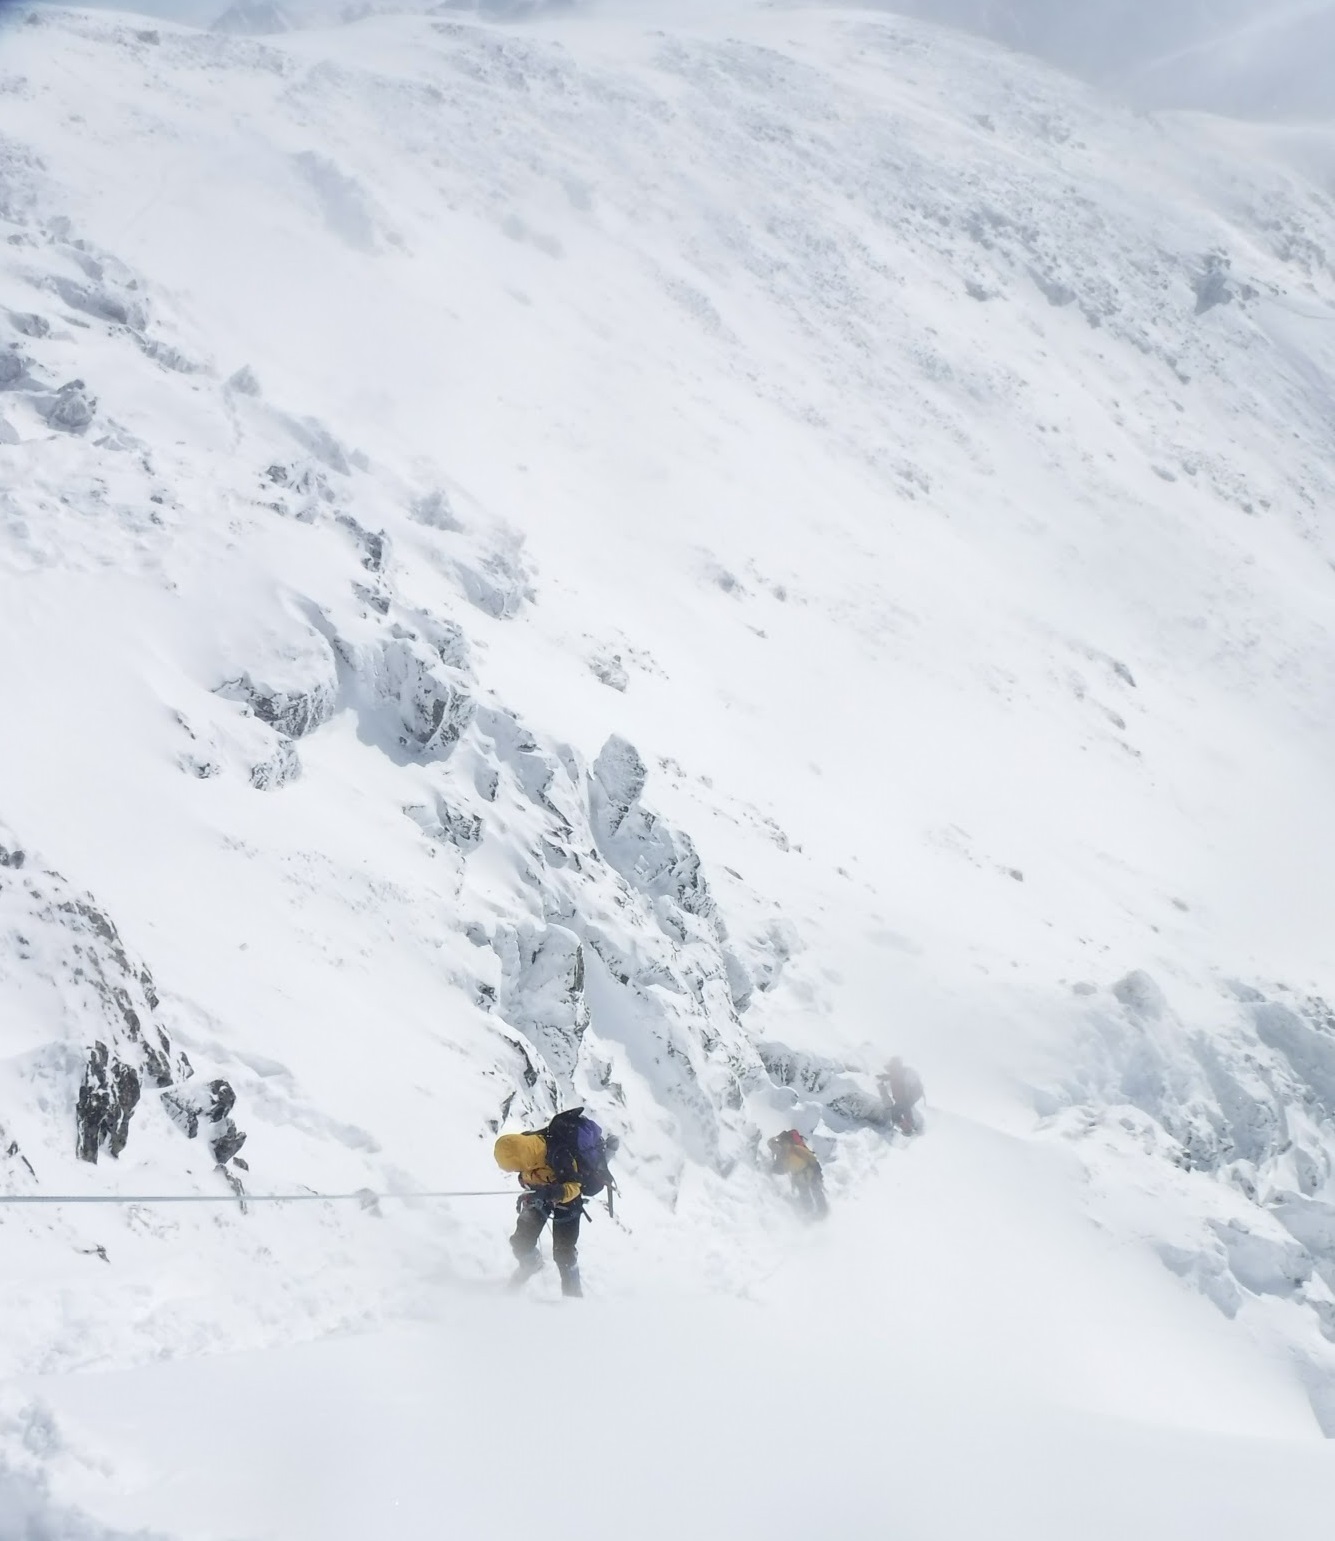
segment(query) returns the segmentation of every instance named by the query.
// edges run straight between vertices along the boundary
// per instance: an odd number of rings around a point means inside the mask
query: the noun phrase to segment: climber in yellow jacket
[[[585,1197],[606,1190],[616,1189],[606,1162],[618,1146],[614,1136],[607,1135],[578,1108],[559,1113],[542,1131],[504,1134],[495,1141],[495,1160],[503,1170],[517,1174],[523,1191],[518,1202],[518,1220],[510,1243],[519,1264],[513,1281],[517,1286],[542,1265],[537,1243],[548,1220],[552,1221],[553,1255],[561,1275],[562,1293],[571,1297],[582,1295],[576,1248]]]
[[[531,1192],[542,1194],[554,1203],[571,1204],[581,1195],[581,1184],[577,1181],[560,1181],[554,1168],[548,1164],[547,1142],[544,1132],[514,1133],[500,1136],[495,1145],[495,1158],[502,1170],[517,1174],[522,1187]]]
[[[789,1129],[769,1140],[768,1145],[772,1159],[771,1170],[777,1175],[788,1175],[791,1180],[793,1194],[800,1207],[813,1217],[824,1217],[828,1208],[824,1188],[823,1171],[819,1160],[798,1130]]]

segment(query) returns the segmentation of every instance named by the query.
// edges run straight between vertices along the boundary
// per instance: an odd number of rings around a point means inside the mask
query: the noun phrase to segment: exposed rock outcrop
[[[113,1157],[119,1156],[127,1143],[131,1119],[142,1095],[140,1072],[109,1052],[105,1043],[97,1041],[89,1052],[75,1110],[76,1150],[79,1159],[95,1164],[102,1152]]]
[[[305,685],[274,689],[258,682],[248,674],[224,683],[218,690],[219,695],[248,704],[258,718],[288,738],[301,738],[328,721],[336,708],[338,693],[337,681],[331,665],[328,677],[315,679]]]
[[[88,395],[83,381],[76,380],[68,383],[52,394],[35,397],[35,405],[38,412],[52,428],[72,434],[82,434],[92,422],[96,411],[96,400]]]
[[[229,1082],[223,1079],[215,1079],[205,1083],[196,1082],[164,1092],[162,1102],[173,1121],[192,1139],[203,1133],[217,1163],[223,1165],[234,1157],[245,1144],[246,1135],[238,1129],[230,1115],[236,1103],[236,1094]]]
[[[0,979],[12,979],[27,992],[42,992],[43,1005],[32,1021],[64,1022],[68,1036],[64,1043],[46,1044],[39,1038],[13,1046],[67,1081],[74,1152],[87,1163],[120,1156],[130,1139],[134,1122],[149,1095],[160,1091],[164,1105],[178,1120],[184,1110],[193,1110],[196,1131],[205,1126],[219,1164],[232,1158],[244,1140],[230,1116],[236,1097],[228,1082],[217,1080],[200,1087],[188,1085],[195,1071],[186,1055],[177,1049],[159,1016],[160,1000],[149,966],[133,955],[106,911],[89,895],[78,892],[60,874],[32,860],[15,839],[0,826]]]

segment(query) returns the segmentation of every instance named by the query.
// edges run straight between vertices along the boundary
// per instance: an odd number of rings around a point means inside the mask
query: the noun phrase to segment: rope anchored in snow
[[[308,1201],[329,1202],[356,1201],[366,1205],[389,1199],[451,1199],[481,1197],[514,1197],[510,1190],[470,1190],[419,1192],[378,1192],[362,1189],[350,1193],[326,1194],[310,1192],[282,1194],[255,1194],[243,1192],[229,1194],[155,1195],[50,1195],[46,1194],[0,1195],[0,1205],[92,1203],[103,1204],[214,1203],[252,1203]]]

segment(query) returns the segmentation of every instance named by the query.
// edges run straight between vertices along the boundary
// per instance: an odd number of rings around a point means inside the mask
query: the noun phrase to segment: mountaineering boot
[[[578,1266],[573,1265],[560,1268],[562,1293],[566,1297],[582,1298],[582,1286]]]
[[[517,1261],[515,1270],[511,1277],[509,1288],[518,1289],[535,1273],[543,1266],[542,1254],[535,1248],[528,1251],[517,1254]]]

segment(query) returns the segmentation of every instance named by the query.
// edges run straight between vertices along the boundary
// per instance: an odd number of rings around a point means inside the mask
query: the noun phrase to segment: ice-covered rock
[[[614,735],[603,746],[593,765],[595,823],[601,824],[605,839],[614,837],[641,795],[647,779],[647,769],[637,750],[627,741]]]
[[[1326,1119],[1335,1120],[1335,1034],[1320,1028],[1281,1002],[1265,1001],[1251,1007],[1257,1036],[1262,1043],[1282,1056],[1301,1085],[1320,1108]]]
[[[1160,1258],[1173,1273],[1192,1283],[1230,1319],[1237,1315],[1243,1298],[1238,1285],[1230,1271],[1228,1260],[1221,1250],[1192,1249],[1161,1242],[1157,1248]]]
[[[697,852],[688,834],[672,829],[639,802],[648,775],[645,765],[634,745],[614,735],[603,747],[593,765],[590,786],[593,829],[603,856],[625,881],[649,897],[667,899],[671,907],[661,914],[671,929],[670,915],[685,914],[705,923],[712,919],[715,909]]]
[[[459,673],[441,662],[438,652],[410,639],[392,639],[368,659],[363,654],[361,679],[373,698],[393,705],[402,731],[400,743],[423,755],[448,754],[476,712],[476,701]]]
[[[248,365],[243,365],[230,376],[226,383],[229,390],[234,391],[245,396],[258,398],[262,393],[260,382],[253,368]]]
[[[629,683],[629,675],[620,654],[596,654],[590,661],[589,666],[592,673],[606,686],[621,693],[627,690]]]
[[[493,557],[484,564],[476,565],[460,563],[458,569],[461,584],[468,599],[481,610],[496,619],[507,619],[517,614],[529,592],[521,572],[502,558]]]
[[[148,320],[142,304],[116,292],[112,288],[98,284],[89,285],[62,278],[54,278],[51,283],[55,291],[69,308],[104,322],[142,332]]]
[[[432,805],[415,804],[407,806],[404,811],[431,840],[450,844],[465,854],[477,848],[483,838],[483,825],[481,815],[458,807],[438,795]]]
[[[299,778],[302,773],[302,764],[299,756],[293,745],[284,739],[274,745],[271,753],[251,766],[249,774],[250,784],[257,790],[266,792],[281,789]]]
[[[24,336],[39,339],[47,337],[50,332],[50,323],[46,318],[35,313],[10,311],[8,318],[12,326]]]
[[[0,348],[0,390],[11,390],[26,382],[28,375],[28,361],[16,347]]]
[[[591,1018],[585,991],[584,946],[574,933],[558,925],[538,927],[528,923],[502,929],[495,943],[503,967],[499,1009],[504,1018],[533,1042],[562,1087],[571,1088],[583,1037]]]
[[[97,408],[96,400],[88,395],[83,380],[70,381],[52,395],[37,397],[36,409],[51,427],[72,434],[82,434],[92,422]]]
[[[1154,1120],[1164,1144],[1148,1146],[1188,1172],[1216,1177],[1222,1185],[1216,1213],[1205,1220],[1196,1249],[1165,1241],[1157,1249],[1166,1264],[1234,1316],[1248,1294],[1278,1297],[1296,1310],[1313,1312],[1325,1336],[1335,1331],[1335,1225],[1335,1191],[1335,1039],[1324,1000],[1278,1001],[1255,985],[1227,979],[1206,1020],[1177,1013],[1145,974],[1132,974],[1112,988],[1121,1009],[1116,1014],[1091,1006],[1084,1079],[1067,1093],[1093,1108],[1131,1106]],[[1243,1217],[1235,1209],[1239,1196],[1251,1206]]]
[[[316,730],[331,718],[338,704],[339,687],[332,656],[326,648],[320,648],[311,661],[314,665],[308,677],[300,678],[307,671],[286,667],[275,659],[268,672],[255,677],[249,672],[218,687],[218,695],[247,704],[258,718],[288,739],[298,739]]]
[[[1300,1243],[1258,1233],[1237,1220],[1226,1223],[1212,1222],[1212,1228],[1224,1246],[1232,1275],[1252,1293],[1291,1296],[1310,1278],[1313,1269],[1312,1259]]]
[[[437,488],[412,500],[410,507],[410,515],[420,523],[434,529],[455,533],[461,532],[464,527],[455,513],[448,493],[443,489]]]
[[[820,1109],[835,1129],[862,1124],[884,1127],[889,1126],[889,1110],[884,1098],[864,1072],[829,1057],[796,1050],[782,1043],[762,1042],[757,1046],[760,1058],[775,1085],[791,1089]]]

